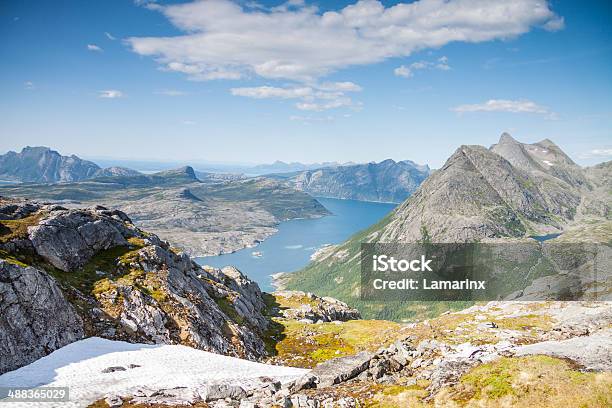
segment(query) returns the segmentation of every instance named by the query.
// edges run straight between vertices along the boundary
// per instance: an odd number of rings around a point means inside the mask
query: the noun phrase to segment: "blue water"
[[[548,240],[553,239],[561,235],[561,233],[553,233],[549,234],[540,236],[530,236],[530,238],[537,240],[535,241],[543,242]]]
[[[280,272],[291,272],[301,269],[309,263],[310,257],[317,249],[326,244],[334,244],[341,243],[355,233],[377,222],[395,207],[395,204],[365,202],[352,200],[343,200],[317,197],[318,201],[326,207],[333,215],[315,219],[307,219],[293,220],[281,223],[278,228],[278,232],[254,248],[246,248],[235,253],[195,259],[201,265],[210,265],[218,268],[229,265],[235,266],[250,278],[256,281],[264,291],[272,290],[270,275]],[[261,257],[254,256],[252,252],[261,252]]]

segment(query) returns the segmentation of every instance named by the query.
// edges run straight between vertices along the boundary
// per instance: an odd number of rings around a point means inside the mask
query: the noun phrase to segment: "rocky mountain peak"
[[[509,133],[505,132],[504,131],[501,135],[498,143],[500,144],[505,143],[503,144],[507,143],[518,144],[518,143]]]
[[[26,146],[18,153],[12,151],[0,156],[0,178],[7,181],[18,182],[52,183],[78,181],[92,177],[100,168],[95,163],[81,159],[75,155],[69,156],[63,156],[56,151],[44,146]]]

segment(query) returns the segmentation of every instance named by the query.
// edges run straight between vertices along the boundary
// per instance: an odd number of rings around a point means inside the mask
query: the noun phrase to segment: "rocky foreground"
[[[83,338],[93,336],[146,344],[180,344],[211,352],[253,360],[261,360],[269,355],[268,334],[272,320],[270,314],[272,304],[255,283],[234,268],[215,269],[202,267],[158,237],[135,226],[125,213],[99,206],[85,209],[72,209],[20,199],[1,198],[0,203],[0,351],[3,357],[0,361],[0,373],[13,370],[36,360],[65,345]],[[338,301],[318,299],[316,309],[298,310],[282,309],[296,318],[330,321],[358,317],[358,313]]]
[[[350,356],[328,359],[297,379],[282,381],[263,376],[249,381],[214,381],[202,386],[162,388],[143,387],[129,395],[109,395],[92,406],[99,407],[174,406],[221,407],[349,407],[513,406],[570,406],[603,407],[612,403],[612,333],[609,328],[612,321],[612,308],[609,303],[565,302],[492,302],[455,313],[448,313],[436,319],[405,326],[397,340],[374,351],[363,351]],[[322,323],[312,325],[314,332],[329,323]]]
[[[3,200],[0,210],[3,232],[0,247],[0,298],[0,345],[3,357],[0,372],[12,370],[35,360],[59,347],[83,337],[96,335],[111,339],[145,343],[183,344],[199,349],[257,360],[266,354],[262,333],[267,329],[267,320],[263,315],[264,303],[258,286],[233,268],[204,270],[183,253],[178,253],[156,236],[139,230],[123,212],[99,207],[78,210],[17,200]]]

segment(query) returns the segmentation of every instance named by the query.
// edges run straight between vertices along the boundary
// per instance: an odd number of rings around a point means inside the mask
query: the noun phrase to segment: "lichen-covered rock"
[[[288,319],[315,322],[320,321],[324,322],[356,320],[361,319],[359,311],[350,307],[345,303],[331,297],[320,297],[313,294],[300,291],[278,291],[273,294],[280,305],[279,312],[281,316]]]
[[[125,225],[127,219],[126,215],[118,211],[111,214],[105,207],[97,207],[92,209],[78,210],[72,210],[58,209],[50,212],[36,225],[28,228],[29,238],[38,254],[59,269],[68,272],[84,266],[97,252],[114,247],[128,245],[127,238],[135,235],[133,231]]]
[[[49,346],[31,355],[34,360],[57,348],[54,341],[63,345],[79,337],[54,337],[53,330],[70,332],[133,342],[172,344],[182,344],[213,352],[256,360],[267,355],[263,337],[268,324],[262,293],[257,285],[234,268],[214,269],[201,267],[184,253],[176,253],[168,243],[135,227],[124,213],[99,206],[83,209],[69,209],[23,200],[0,199],[5,218],[18,220],[1,231],[0,257],[36,266],[37,280],[29,279],[23,283],[24,290],[35,292],[42,281],[53,285],[53,294],[59,296],[79,321],[78,328],[69,320],[57,320],[49,333]],[[38,314],[53,316],[59,310],[56,302],[42,303],[34,305]],[[35,302],[27,297],[16,299],[16,307],[27,308],[29,302]],[[28,339],[16,337],[13,342],[26,350]],[[28,325],[27,321],[17,321],[14,328]],[[0,299],[0,306],[8,307],[7,298]],[[0,325],[0,337],[10,332]],[[77,307],[72,308],[61,293]],[[57,278],[58,286],[50,274]],[[16,362],[15,368],[24,364]]]
[[[65,345],[80,339],[84,335],[82,321],[71,305],[64,297],[55,280],[42,271],[31,267],[25,267],[0,260],[0,356],[0,374],[16,369],[33,361]]]
[[[374,354],[364,351],[355,355],[329,360],[318,365],[312,372],[306,375],[314,375],[317,379],[317,387],[326,387],[341,383],[356,377],[364,371],[368,369]]]
[[[34,212],[38,211],[39,206],[25,199],[16,199],[12,200],[4,200],[0,202],[0,219],[5,220],[10,220],[19,219],[25,217]]]

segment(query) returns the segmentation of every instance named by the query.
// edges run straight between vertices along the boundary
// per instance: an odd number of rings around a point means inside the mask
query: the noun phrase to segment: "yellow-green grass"
[[[489,344],[496,343],[501,340],[497,334],[502,330],[513,330],[520,338],[519,343],[531,343],[539,340],[539,333],[551,330],[553,322],[552,318],[545,314],[529,313],[512,317],[497,316],[493,313],[481,312],[474,313],[454,313],[443,315],[431,320],[417,323],[414,327],[407,329],[407,333],[416,337],[416,343],[426,339],[434,339],[451,344],[458,344],[468,342],[475,344]],[[494,322],[498,327],[492,330],[478,329],[477,325],[484,322]],[[477,315],[485,317],[480,320],[475,319]]]
[[[268,342],[273,347],[274,362],[292,366],[310,368],[321,362],[334,358],[354,354],[364,350],[373,351],[389,345],[394,341],[407,335],[401,325],[393,322],[374,320],[355,320],[344,322],[340,324],[330,323],[307,324],[296,321],[281,319],[274,319],[277,331],[275,339]]]
[[[138,256],[138,252],[144,245],[143,239],[137,238],[129,238],[129,246],[120,246],[101,251],[94,255],[90,261],[80,269],[69,272],[60,271],[56,269],[49,269],[50,273],[63,284],[75,288],[84,293],[91,294],[99,293],[101,291],[99,284],[104,284],[105,280],[117,278],[126,275],[126,271],[130,271],[130,264],[136,261]],[[105,273],[99,276],[98,272]]]
[[[20,219],[12,220],[0,220],[0,243],[5,243],[17,239],[23,239],[28,237],[28,227],[36,225],[44,215],[41,213],[36,213]]]
[[[443,389],[435,398],[435,406],[486,407],[501,407],[505,406],[521,408],[534,407],[568,407],[599,408],[612,406],[612,373],[608,372],[601,373],[583,372],[576,370],[573,364],[564,360],[546,356],[531,356],[516,358],[506,357],[474,368],[463,376],[456,386]]]

